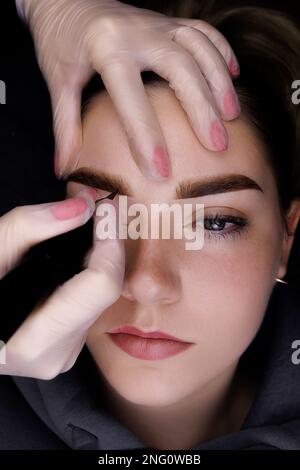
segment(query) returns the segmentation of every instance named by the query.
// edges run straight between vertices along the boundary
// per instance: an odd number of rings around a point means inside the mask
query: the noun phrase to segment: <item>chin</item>
[[[154,368],[151,370],[150,366],[145,366],[145,370],[139,368],[135,371],[128,369],[126,374],[123,370],[119,372],[117,367],[110,369],[109,374],[101,368],[102,374],[111,387],[123,398],[130,402],[138,405],[159,407],[160,406],[167,406],[177,402],[182,398],[179,387],[180,384],[174,385],[174,379],[167,381],[166,375]]]

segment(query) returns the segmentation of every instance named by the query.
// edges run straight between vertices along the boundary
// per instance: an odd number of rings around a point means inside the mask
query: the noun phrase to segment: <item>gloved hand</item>
[[[73,366],[85,342],[87,331],[103,311],[116,301],[120,295],[123,283],[125,259],[123,240],[115,239],[98,240],[95,234],[93,246],[87,256],[84,269],[57,289],[29,315],[5,345],[6,363],[0,363],[0,374],[14,375],[44,379],[51,379],[59,374],[68,370]],[[84,190],[75,197],[56,203],[49,203],[32,206],[17,207],[0,218],[0,279],[15,266],[26,251],[35,244],[85,224],[94,212],[96,191],[92,190]],[[117,204],[106,199],[106,203]]]
[[[151,70],[167,80],[186,112],[196,134],[205,147],[211,150],[224,150],[228,143],[228,137],[222,121],[236,118],[240,111],[238,99],[234,89],[229,71],[236,77],[239,73],[238,62],[226,39],[213,27],[200,20],[170,17],[148,10],[134,7],[115,0],[16,0],[20,12],[28,23],[34,39],[38,62],[47,82],[52,102],[56,148],[56,173],[63,175],[73,170],[78,160],[82,137],[80,113],[81,93],[83,87],[95,72],[99,73],[118,113],[125,130],[132,153],[142,172],[148,177],[161,180],[170,174],[169,160],[163,135],[154,111],[147,97],[140,75],[140,71]]]

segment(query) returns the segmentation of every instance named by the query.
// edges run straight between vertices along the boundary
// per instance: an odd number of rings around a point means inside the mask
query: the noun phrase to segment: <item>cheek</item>
[[[280,257],[280,237],[261,232],[254,236],[232,240],[215,239],[206,241],[201,251],[192,254],[187,252],[181,262],[183,267],[181,275],[184,296],[183,303],[189,316],[188,323],[195,326],[195,338],[199,343],[204,339],[208,354],[214,350],[210,357],[211,362],[222,364],[238,358],[248,346],[256,334],[263,319],[274,284]]]

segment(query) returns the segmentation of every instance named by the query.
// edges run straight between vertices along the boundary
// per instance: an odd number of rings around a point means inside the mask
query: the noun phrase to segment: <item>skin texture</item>
[[[204,440],[239,429],[254,396],[250,385],[240,380],[236,386],[235,370],[240,357],[253,339],[261,324],[276,278],[284,276],[293,238],[285,235],[279,208],[277,191],[272,172],[265,157],[264,145],[243,116],[225,125],[230,139],[228,150],[217,154],[204,148],[197,139],[172,90],[163,86],[146,88],[158,116],[167,143],[172,166],[172,176],[168,181],[158,182],[149,181],[141,174],[132,158],[125,136],[109,96],[104,92],[95,98],[85,117],[83,136],[83,146],[78,167],[88,167],[122,177],[132,189],[134,199],[142,203],[169,202],[175,199],[175,188],[180,181],[234,173],[246,175],[256,181],[263,190],[247,189],[197,198],[197,202],[205,204],[205,216],[219,214],[233,215],[246,218],[249,224],[238,233],[232,231],[232,226],[226,227],[227,237],[210,232],[206,234],[203,248],[198,251],[185,251],[183,240],[126,240],[126,271],[123,291],[119,300],[104,312],[88,331],[87,344],[107,385],[110,406],[117,416],[148,445],[157,448],[188,449]],[[107,331],[123,325],[132,325],[147,331],[159,330],[193,343],[192,347],[181,353],[163,360],[149,361],[133,358],[115,346],[107,335]],[[296,228],[300,213],[299,202],[294,202],[289,217],[290,230]],[[68,191],[71,196],[81,186],[77,183],[68,183]],[[107,193],[99,190],[99,198]]]

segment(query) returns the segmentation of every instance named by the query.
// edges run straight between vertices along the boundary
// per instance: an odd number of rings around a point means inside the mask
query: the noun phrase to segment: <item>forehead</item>
[[[231,173],[244,174],[255,180],[262,186],[267,186],[274,183],[273,177],[266,158],[266,151],[263,143],[256,132],[243,115],[234,121],[224,123],[229,135],[229,148],[223,152],[211,152],[202,146],[192,128],[186,114],[171,88],[164,86],[156,89],[154,94],[147,85],[146,90],[162,130],[166,143],[172,166],[172,175],[167,182],[160,183],[160,188],[166,191],[182,180],[213,176]],[[131,184],[136,182],[138,188],[142,188],[150,184],[143,176],[132,158],[126,135],[115,108],[107,92],[103,92],[93,99],[91,107],[85,115],[83,129],[83,146],[77,168],[84,166],[90,166],[113,175],[120,175]]]

